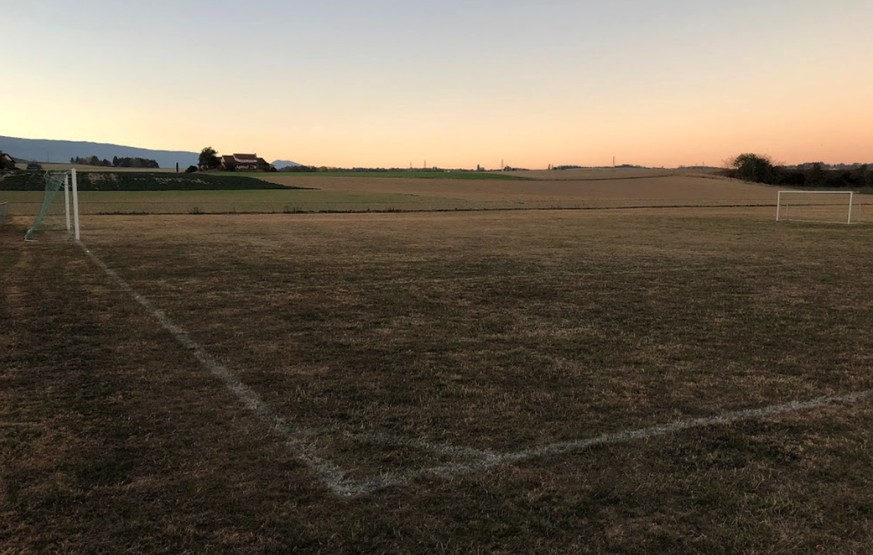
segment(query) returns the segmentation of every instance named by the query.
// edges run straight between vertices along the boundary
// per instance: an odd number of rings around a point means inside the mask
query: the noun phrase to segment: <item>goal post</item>
[[[78,183],[76,169],[72,168],[69,172],[46,172],[44,179],[45,186],[42,202],[33,223],[24,236],[26,241],[31,241],[37,232],[52,229],[63,229],[77,241],[80,239],[79,211],[78,200]],[[57,197],[62,188],[64,192],[62,204]]]
[[[854,191],[812,191],[782,190],[777,192],[776,221],[790,221],[824,223],[839,223],[852,224],[854,197]]]
[[[79,209],[78,200],[78,189],[76,168],[72,168],[70,172],[71,180],[70,178],[72,189],[72,207],[73,229],[73,236],[74,240],[79,241],[80,237]]]

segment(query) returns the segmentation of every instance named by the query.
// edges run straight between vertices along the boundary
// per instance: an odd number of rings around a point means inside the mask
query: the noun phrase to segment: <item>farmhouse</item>
[[[221,156],[221,169],[227,171],[264,171],[269,170],[270,166],[264,159],[259,157],[255,154],[242,154],[237,153],[230,155],[225,155]]]

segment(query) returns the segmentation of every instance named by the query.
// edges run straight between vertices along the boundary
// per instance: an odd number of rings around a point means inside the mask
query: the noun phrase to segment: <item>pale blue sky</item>
[[[606,164],[616,154],[621,162],[660,165],[715,163],[744,150],[761,151],[787,162],[808,160],[845,161],[873,158],[873,140],[869,128],[873,90],[873,2],[856,0],[823,2],[775,0],[718,2],[680,1],[417,1],[225,2],[159,1],[136,5],[98,0],[23,2],[0,0],[0,62],[2,68],[0,135],[114,142],[148,147],[197,150],[209,144],[221,151],[256,151],[269,159],[288,158],[311,164],[404,166],[425,159],[444,166],[496,166],[502,158],[516,165],[543,167],[549,163]]]

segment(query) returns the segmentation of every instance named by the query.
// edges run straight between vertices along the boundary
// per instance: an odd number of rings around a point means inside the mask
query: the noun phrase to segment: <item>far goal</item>
[[[784,190],[777,193],[777,200],[776,221],[788,221],[826,223],[838,223],[851,224],[853,220],[854,193],[850,191],[806,191]]]
[[[44,179],[45,186],[42,202],[33,223],[25,235],[25,241],[35,240],[35,234],[42,231],[56,230],[65,231],[67,235],[78,241],[80,236],[77,175],[75,168],[67,172],[46,172]],[[58,195],[62,189],[64,195]]]

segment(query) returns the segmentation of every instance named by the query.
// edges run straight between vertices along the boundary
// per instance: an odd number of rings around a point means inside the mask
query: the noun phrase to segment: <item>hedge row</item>
[[[145,172],[94,172],[80,171],[78,175],[77,183],[80,191],[151,191],[174,190],[245,190],[294,188],[266,182],[256,178],[232,175],[184,174]],[[44,172],[22,172],[5,175],[0,181],[0,190],[41,190],[45,187]]]

